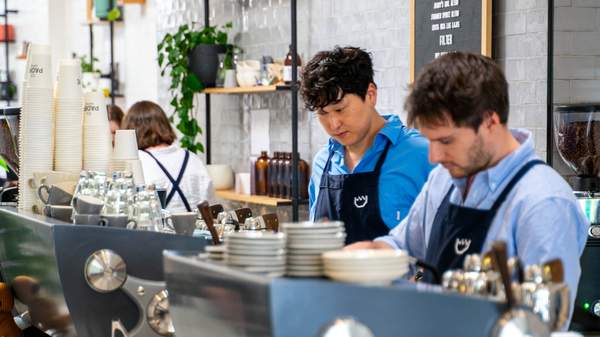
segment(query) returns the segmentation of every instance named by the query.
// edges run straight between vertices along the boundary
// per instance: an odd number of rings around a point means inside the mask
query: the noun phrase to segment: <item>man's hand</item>
[[[351,250],[372,249],[382,249],[393,250],[394,248],[384,242],[380,241],[361,241],[346,246],[345,245],[344,250]]]

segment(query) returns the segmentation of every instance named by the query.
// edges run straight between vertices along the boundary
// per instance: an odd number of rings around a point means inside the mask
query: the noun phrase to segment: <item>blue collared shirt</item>
[[[568,284],[571,292],[571,304],[574,303],[580,272],[579,259],[585,245],[589,224],[574,196],[572,189],[557,172],[547,165],[536,165],[524,176],[508,195],[502,206],[498,210],[489,230],[481,252],[489,250],[493,241],[502,240],[507,243],[509,256],[518,256],[525,265],[542,263],[558,257],[563,260],[565,280]],[[424,259],[434,219],[438,208],[453,183],[455,188],[450,197],[450,203],[480,209],[489,209],[511,179],[524,164],[539,157],[535,154],[531,132],[524,130],[512,130],[513,135],[521,144],[519,148],[504,158],[495,166],[479,173],[475,176],[465,201],[463,197],[466,185],[466,179],[453,179],[445,168],[439,166],[432,171],[426,183],[406,218],[387,236],[376,239],[387,243],[394,247],[407,250],[410,255],[420,259]]]
[[[426,180],[429,173],[433,167],[428,160],[428,141],[415,130],[404,126],[397,115],[385,115],[386,123],[376,136],[373,143],[355,167],[353,172],[349,172],[344,160],[345,149],[341,144],[332,139],[329,140],[329,145],[318,152],[313,160],[312,171],[309,187],[310,219],[314,220],[316,206],[322,174],[329,155],[329,151],[334,151],[329,174],[333,175],[355,173],[369,172],[373,171],[378,160],[386,145],[387,141],[391,142],[385,162],[382,166],[379,181],[379,205],[384,223],[391,229],[395,227],[406,215]]]

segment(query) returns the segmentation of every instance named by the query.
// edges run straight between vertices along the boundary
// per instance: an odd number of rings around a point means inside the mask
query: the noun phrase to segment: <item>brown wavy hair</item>
[[[136,130],[137,143],[139,149],[144,149],[163,144],[171,145],[176,140],[176,136],[164,111],[158,104],[148,101],[139,101],[132,105],[125,116],[123,123],[123,129],[132,129]]]
[[[486,116],[495,112],[503,125],[507,123],[509,114],[509,105],[508,84],[503,72],[494,60],[484,56],[465,52],[453,52],[442,56],[425,66],[418,76],[416,80],[410,87],[410,92],[405,104],[408,122],[412,126],[433,126],[442,124],[449,118],[457,126],[469,127],[477,131]]]

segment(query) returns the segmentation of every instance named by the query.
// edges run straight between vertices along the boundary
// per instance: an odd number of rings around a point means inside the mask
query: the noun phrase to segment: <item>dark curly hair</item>
[[[361,48],[353,47],[342,47],[336,46],[333,50],[319,52],[303,67],[301,77],[302,78],[300,92],[305,103],[306,108],[313,111],[319,110],[330,104],[334,104],[342,100],[346,94],[356,94],[364,100],[369,84],[374,83],[373,78],[373,69],[371,55]]]
[[[424,67],[415,81],[410,87],[410,92],[405,104],[405,108],[408,114],[407,119],[410,126],[438,125],[443,124],[448,116],[458,127],[465,126],[470,127],[477,131],[485,116],[495,111],[503,125],[508,122],[509,108],[508,84],[500,67],[490,58],[476,54],[461,52],[454,52],[443,55]]]

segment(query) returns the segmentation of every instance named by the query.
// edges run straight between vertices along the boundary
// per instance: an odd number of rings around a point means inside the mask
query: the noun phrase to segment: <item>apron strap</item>
[[[500,207],[506,198],[513,188],[526,173],[533,167],[537,165],[543,165],[547,164],[544,161],[537,159],[528,162],[522,167],[519,170],[513,177],[496,200],[493,205],[491,209],[495,211]]]
[[[386,140],[386,145],[376,164],[374,171],[375,172],[379,175],[379,173],[381,170],[383,164],[387,156],[388,151],[391,143],[389,140]]]
[[[380,156],[373,171],[373,172],[377,172],[381,171],[381,168],[384,162],[391,143],[390,141],[386,139],[386,145],[383,152]],[[329,154],[328,159],[324,168],[322,177],[325,177],[329,175],[329,171],[331,166],[331,160],[333,156],[334,152],[335,151],[329,151]]]
[[[181,199],[187,211],[191,212],[191,208],[188,201],[180,187],[180,184],[187,166],[189,158],[189,153],[186,149],[183,163],[179,172],[177,179],[175,180],[164,166],[153,154],[146,150],[141,150],[149,155],[156,162],[159,167],[163,172],[171,183],[173,188],[169,192],[166,198],[166,205],[168,205],[174,196],[175,192],[177,192]]]

